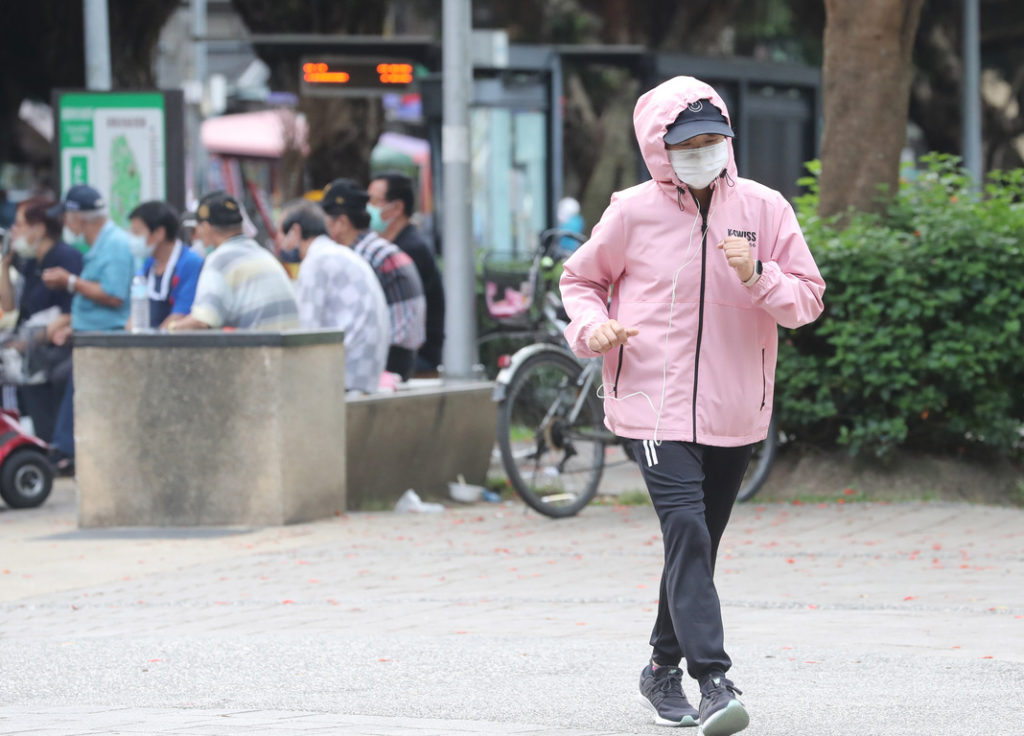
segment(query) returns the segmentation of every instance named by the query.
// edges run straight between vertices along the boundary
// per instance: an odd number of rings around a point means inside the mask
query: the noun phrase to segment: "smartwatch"
[[[763,263],[758,259],[755,263],[754,271],[749,279],[743,282],[743,285],[749,287],[754,285],[759,279],[763,271]]]

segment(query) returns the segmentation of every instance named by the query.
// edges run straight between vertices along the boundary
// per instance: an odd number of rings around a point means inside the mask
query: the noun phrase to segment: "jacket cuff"
[[[762,272],[759,279],[748,288],[755,299],[760,299],[773,289],[778,282],[781,275],[781,271],[777,263],[769,261],[762,261]]]
[[[589,348],[589,338],[597,328],[608,319],[587,322],[578,332],[575,342],[571,347],[573,352],[580,358],[592,358],[601,356],[601,353],[594,351]]]

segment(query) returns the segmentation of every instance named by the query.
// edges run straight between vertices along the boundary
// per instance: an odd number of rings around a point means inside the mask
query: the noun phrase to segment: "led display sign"
[[[304,94],[327,96],[370,96],[406,91],[414,82],[414,65],[408,61],[392,59],[363,58],[318,57],[303,60],[300,69],[300,88]]]

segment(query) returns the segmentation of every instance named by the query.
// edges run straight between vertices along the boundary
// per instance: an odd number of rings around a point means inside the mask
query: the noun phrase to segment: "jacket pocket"
[[[618,351],[618,364],[616,368],[613,386],[613,396],[618,397],[618,386],[624,360],[624,346],[620,345]]]
[[[766,348],[762,347],[761,353],[762,381],[762,396],[760,410],[764,410],[766,403],[766,389],[767,385],[766,376]]]

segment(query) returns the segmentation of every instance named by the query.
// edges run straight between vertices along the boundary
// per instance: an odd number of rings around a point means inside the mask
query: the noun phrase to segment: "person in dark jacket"
[[[12,249],[0,260],[0,307],[5,311],[18,310],[17,331],[28,339],[16,342],[30,363],[37,354],[43,358],[46,378],[44,382],[19,386],[20,405],[32,419],[35,434],[48,443],[52,440],[57,414],[67,383],[68,371],[60,369],[65,360],[70,360],[70,347],[51,346],[44,323],[35,329],[31,326],[50,313],[54,317],[70,314],[72,294],[65,289],[51,289],[42,280],[43,269],[58,267],[78,276],[83,269],[83,256],[79,251],[61,240],[62,218],[48,213],[56,202],[44,197],[34,197],[18,204],[12,229]],[[18,299],[10,278],[10,270],[12,266],[22,275],[23,283]]]
[[[367,209],[371,216],[371,227],[381,233],[384,239],[394,243],[414,261],[422,282],[427,305],[426,326],[426,340],[417,353],[415,373],[422,375],[435,375],[442,360],[442,351],[444,339],[444,322],[445,300],[442,277],[432,250],[417,227],[411,221],[411,216],[414,211],[414,196],[412,180],[404,174],[396,172],[378,174],[369,184],[368,191],[370,198]]]

